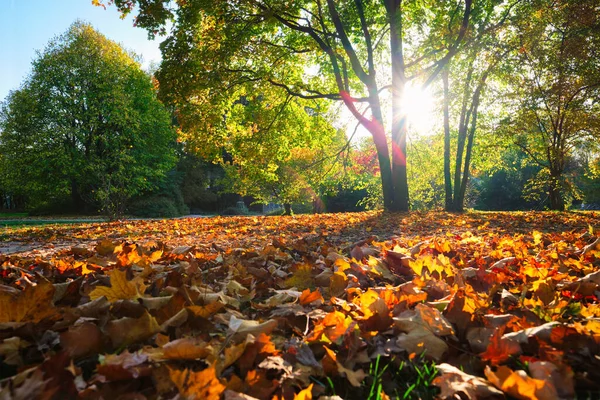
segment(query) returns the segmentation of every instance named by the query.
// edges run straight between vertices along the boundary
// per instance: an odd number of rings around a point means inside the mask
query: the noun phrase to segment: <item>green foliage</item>
[[[318,115],[325,112],[332,100],[343,102],[353,118],[371,134],[377,151],[383,202],[389,210],[408,210],[408,187],[406,169],[406,123],[399,97],[410,80],[431,83],[450,59],[457,53],[468,31],[470,16],[488,15],[498,2],[485,1],[457,3],[453,0],[401,2],[397,0],[373,1],[326,1],[302,0],[287,2],[237,0],[229,2],[195,0],[173,3],[165,1],[114,0],[114,4],[124,13],[137,12],[136,22],[153,34],[173,22],[170,34],[162,45],[163,60],[157,75],[162,99],[176,108],[182,132],[191,148],[207,154],[211,160],[222,156],[222,149],[209,143],[236,146],[235,137],[243,137],[265,161],[254,170],[234,150],[226,149],[233,158],[233,167],[226,172],[236,182],[263,182],[261,189],[241,183],[236,191],[246,190],[258,199],[275,196],[282,201],[295,201],[310,196],[314,177],[320,175],[315,167],[314,157],[295,155],[297,162],[289,164],[288,153],[298,147],[294,140],[297,136],[304,137],[312,129],[297,122],[304,113],[292,110],[309,107]],[[287,181],[284,191],[274,183]],[[301,148],[314,150],[315,146],[304,143]],[[309,135],[314,139],[320,133],[318,129]],[[257,148],[255,135],[263,138]],[[270,136],[276,133],[278,139],[275,143]],[[271,157],[270,151],[276,151],[278,157]],[[238,128],[230,124],[238,119]],[[289,122],[288,127],[274,127]],[[274,117],[289,110],[289,114]],[[241,99],[248,101],[240,107]]]
[[[164,179],[158,183],[157,188],[151,192],[147,192],[137,198],[133,199],[128,206],[128,214],[141,217],[148,217],[155,218],[160,217],[171,218],[189,214],[189,209],[185,202],[181,189],[184,181],[184,173],[174,169],[167,173]]]
[[[513,66],[508,80],[513,95],[506,98],[505,106],[508,112],[500,127],[503,133],[512,137],[514,141],[542,170],[530,185],[533,189],[547,193],[551,209],[563,210],[572,199],[579,196],[568,173],[569,166],[573,161],[578,150],[583,147],[597,152],[600,134],[600,66],[597,55],[600,50],[600,17],[597,12],[600,2],[596,0],[565,0],[559,1],[542,0],[524,3],[522,18],[514,22],[520,45],[517,51],[506,61]]]
[[[12,91],[0,110],[0,168],[3,186],[15,194],[27,196],[27,209],[51,209],[61,204],[73,211],[101,211],[114,217],[122,214],[129,199],[155,187],[175,162],[174,152],[175,132],[171,129],[169,114],[156,98],[153,84],[131,55],[86,24],[77,22],[64,34],[54,39],[33,63],[32,72],[18,90]]]
[[[181,216],[182,214],[178,209],[176,202],[171,198],[160,195],[151,195],[132,202],[129,207],[129,214],[140,217],[149,218],[171,218]]]

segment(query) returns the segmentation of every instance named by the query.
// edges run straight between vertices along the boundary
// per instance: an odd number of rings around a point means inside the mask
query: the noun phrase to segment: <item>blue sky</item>
[[[147,34],[145,30],[133,27],[131,15],[123,20],[119,19],[119,14],[114,7],[107,7],[107,11],[100,7],[96,7],[91,4],[91,0],[0,0],[0,102],[4,99],[9,91],[17,88],[31,70],[31,61],[36,57],[36,50],[42,51],[50,39],[65,32],[72,23],[78,19],[88,22],[110,39],[120,43],[126,48],[142,56],[144,61],[143,65],[147,66],[151,61],[160,62],[159,38],[153,41],[147,39]]]

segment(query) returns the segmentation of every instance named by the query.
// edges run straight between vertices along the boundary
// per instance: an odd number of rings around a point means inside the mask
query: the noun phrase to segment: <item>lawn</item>
[[[4,228],[0,240],[19,245],[20,253],[0,255],[0,340],[0,398],[114,398],[139,395],[149,398],[241,398],[315,398],[334,395],[346,399],[423,398],[519,398],[523,399],[600,398],[600,288],[600,213],[418,213],[394,214],[369,212],[350,214],[303,215],[292,217],[223,217]]]

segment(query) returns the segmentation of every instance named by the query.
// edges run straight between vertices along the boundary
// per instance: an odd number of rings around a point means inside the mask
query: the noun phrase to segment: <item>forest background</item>
[[[3,101],[0,119],[0,195],[3,211],[37,214],[96,214],[170,217],[192,213],[240,213],[276,210],[289,212],[356,211],[381,208],[391,209],[502,210],[593,208],[600,202],[600,159],[598,155],[600,76],[598,1],[559,1],[405,2],[398,16],[374,2],[297,2],[295,12],[270,3],[239,2],[239,7],[215,8],[201,1],[177,5],[155,0],[139,10],[133,2],[114,1],[121,12],[134,14],[137,26],[148,28],[150,35],[163,33],[162,62],[142,72],[138,56],[112,42],[84,22],[75,22],[66,33],[51,40],[35,59],[29,77]],[[253,18],[256,6],[268,17]]]

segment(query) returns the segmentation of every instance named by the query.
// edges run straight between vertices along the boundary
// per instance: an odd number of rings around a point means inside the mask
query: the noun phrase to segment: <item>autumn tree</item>
[[[120,213],[129,198],[155,185],[175,162],[174,151],[175,132],[171,128],[169,114],[157,99],[150,77],[142,71],[138,62],[117,44],[109,40],[86,23],[76,22],[62,35],[52,40],[34,62],[32,72],[18,90],[12,92],[3,104],[0,116],[0,165],[5,186],[15,193],[24,194],[29,198],[29,207],[38,208],[64,202],[70,197],[70,206],[79,211],[85,208],[100,206],[104,212],[114,215]]]
[[[597,148],[600,131],[600,18],[599,12],[600,0],[572,0],[550,1],[539,0],[531,3],[529,7],[529,18],[525,19],[517,26],[520,45],[511,61],[516,72],[506,79],[513,84],[506,117],[503,122],[503,130],[541,169],[533,186],[543,186],[548,196],[551,210],[563,210],[567,204],[565,197],[569,195],[571,184],[564,171],[580,147]]]
[[[151,34],[163,32],[168,21],[173,21],[173,28],[162,46],[163,62],[158,74],[165,97],[181,109],[204,102],[219,104],[225,92],[242,83],[252,82],[259,86],[281,88],[294,97],[305,99],[325,99],[342,101],[353,116],[371,135],[375,144],[380,166],[384,205],[388,210],[407,210],[409,206],[406,145],[407,125],[401,102],[407,83],[415,78],[427,86],[437,77],[447,63],[459,50],[469,26],[469,19],[473,10],[472,1],[418,1],[387,0],[380,2],[365,0],[307,0],[288,2],[260,0],[240,0],[221,2],[198,0],[173,3],[165,0],[137,1],[113,0],[123,13],[131,12],[137,6],[136,24],[148,29]],[[422,45],[432,37],[446,37],[445,44],[422,52]],[[221,118],[220,114],[209,113],[202,115],[205,128],[213,127],[210,117]]]
[[[304,100],[295,98],[284,91],[275,89],[260,95],[238,101],[226,118],[228,140],[224,140],[221,145],[232,161],[223,163],[227,178],[229,189],[244,196],[251,196],[259,203],[276,202],[283,205],[287,213],[291,213],[291,204],[315,200],[318,196],[319,185],[333,167],[332,163],[338,150],[344,147],[346,141],[342,132],[337,132],[326,118],[327,107],[314,100],[311,108]]]
[[[465,50],[448,62],[441,74],[442,88],[442,103],[444,138],[444,175],[445,209],[449,211],[463,211],[467,189],[469,182],[474,152],[475,135],[478,130],[478,119],[483,108],[488,81],[502,64],[511,48],[515,46],[509,33],[515,14],[522,15],[520,8],[522,0],[515,0],[501,7],[497,6],[499,2],[482,2],[482,6],[476,9],[471,18],[471,28],[464,39],[469,44]],[[456,138],[453,142],[452,137]]]

